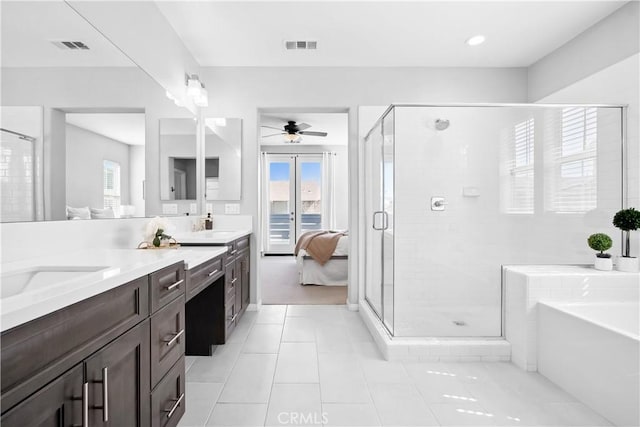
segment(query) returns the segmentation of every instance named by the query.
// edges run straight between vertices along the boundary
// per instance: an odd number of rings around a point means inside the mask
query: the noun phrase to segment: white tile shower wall
[[[598,165],[608,165],[598,169],[597,210],[585,213],[557,213],[548,207],[549,190],[545,187],[550,164],[548,160],[554,150],[547,145],[559,144],[561,109],[484,107],[397,107],[395,111],[395,210],[394,227],[395,243],[394,336],[466,336],[501,337],[501,265],[558,263],[577,264],[591,262],[593,255],[585,243],[586,236],[596,230],[609,233],[615,240],[620,238],[609,220],[620,205],[620,175],[615,156],[620,154],[620,129],[612,125],[620,114],[620,109],[598,110],[599,132]],[[505,206],[517,194],[505,193],[510,158],[506,157],[504,150],[514,144],[512,135],[515,124],[535,118],[534,178],[530,212],[511,213]],[[444,197],[447,203],[444,211],[431,211],[430,199],[435,196]],[[437,132],[433,124],[437,118],[450,119],[449,129]],[[462,190],[469,186],[477,187],[479,196],[465,197]]]
[[[55,251],[64,251],[97,248],[135,248],[144,238],[144,229],[150,218],[131,218],[129,219],[103,220],[99,219],[89,220],[8,223],[0,224],[1,258],[2,263],[49,254]],[[217,228],[234,229],[251,229],[252,217],[247,215],[239,215],[227,216],[214,216],[217,221]],[[195,217],[178,216],[168,218],[176,232],[183,231],[190,231]]]
[[[571,266],[506,266],[504,270],[505,280],[505,337],[510,344],[512,361],[521,368],[530,371],[537,371],[537,304],[539,300],[559,302],[627,301],[637,301],[640,296],[640,275],[631,273],[609,272],[601,272],[589,267]]]

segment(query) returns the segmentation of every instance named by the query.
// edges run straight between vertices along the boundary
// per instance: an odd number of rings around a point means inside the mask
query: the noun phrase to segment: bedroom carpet
[[[260,279],[262,286],[262,304],[268,305],[275,304],[302,304],[306,305],[317,304],[345,304],[347,297],[347,286],[331,286],[301,285],[297,282],[298,274],[295,257],[291,256],[263,256],[261,260]]]

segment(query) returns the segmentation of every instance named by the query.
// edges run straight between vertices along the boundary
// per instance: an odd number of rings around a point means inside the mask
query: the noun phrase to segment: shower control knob
[[[431,200],[431,210],[434,211],[444,211],[445,209],[445,205],[449,204],[445,201],[444,197],[432,197]]]

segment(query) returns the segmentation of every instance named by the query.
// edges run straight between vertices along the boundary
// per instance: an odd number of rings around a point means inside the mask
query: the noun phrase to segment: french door
[[[304,232],[323,229],[323,156],[319,154],[265,154],[264,181],[265,227],[267,231],[264,248],[266,254],[292,254],[299,236]]]

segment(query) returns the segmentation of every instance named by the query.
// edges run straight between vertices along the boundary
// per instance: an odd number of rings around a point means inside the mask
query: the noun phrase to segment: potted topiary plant
[[[616,266],[617,270],[627,272],[638,272],[639,267],[638,258],[630,256],[630,232],[640,228],[640,211],[638,211],[634,208],[626,208],[616,213],[613,219],[613,225],[622,230],[625,234],[623,255],[618,257],[617,256]]]
[[[607,234],[601,233],[596,233],[588,237],[588,244],[590,248],[600,252],[596,254],[596,258],[594,266],[596,270],[611,271],[613,266],[611,256],[612,255],[604,252],[611,248],[613,243],[611,238]]]

